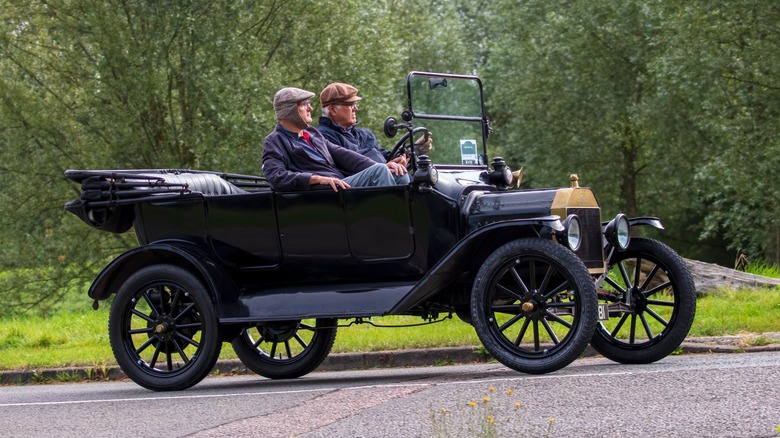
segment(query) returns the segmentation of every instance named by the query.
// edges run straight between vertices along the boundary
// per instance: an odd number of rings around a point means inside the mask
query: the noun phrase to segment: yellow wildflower
[[[495,390],[495,387],[492,386],[488,389],[492,392],[496,391]]]
[[[488,414],[487,419],[490,424],[494,424],[495,422],[494,417],[491,415],[489,415]]]
[[[473,408],[474,407],[476,406],[476,402],[475,401],[471,401],[469,404],[469,406]]]
[[[488,403],[490,400],[490,398],[486,396],[486,397],[483,398],[483,403]]]
[[[511,395],[513,391],[512,389],[508,389],[507,392],[508,395]]]
[[[515,403],[515,408],[519,408],[521,407],[521,403],[520,402],[516,402],[518,403]]]

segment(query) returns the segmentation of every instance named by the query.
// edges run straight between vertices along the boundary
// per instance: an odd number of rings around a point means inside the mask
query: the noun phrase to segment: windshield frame
[[[440,73],[420,71],[412,71],[407,76],[407,102],[408,110],[413,119],[476,122],[480,123],[481,127],[482,145],[482,151],[479,156],[481,164],[452,164],[434,163],[438,166],[443,167],[461,168],[462,167],[471,168],[478,167],[483,168],[488,167],[487,143],[490,131],[489,122],[486,116],[484,100],[484,91],[482,81],[478,76]],[[460,116],[444,114],[439,114],[417,113],[414,111],[412,91],[412,82],[415,77],[419,77],[431,79],[452,79],[473,81],[477,84],[479,92],[479,110],[480,114],[477,116]]]

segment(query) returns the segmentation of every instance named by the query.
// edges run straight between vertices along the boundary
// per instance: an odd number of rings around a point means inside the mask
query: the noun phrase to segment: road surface
[[[651,365],[619,365],[600,357],[580,359],[561,371],[545,375],[522,375],[496,363],[469,365],[313,373],[292,381],[272,381],[256,376],[212,376],[187,391],[155,394],[128,381],[55,384],[0,387],[0,430],[4,437],[149,437],[172,436],[211,437],[388,437],[485,436],[486,428],[495,427],[498,436],[557,436],[598,437],[641,436],[724,436],[761,437],[780,436],[776,430],[780,422],[780,352],[734,354],[702,354],[671,356]]]

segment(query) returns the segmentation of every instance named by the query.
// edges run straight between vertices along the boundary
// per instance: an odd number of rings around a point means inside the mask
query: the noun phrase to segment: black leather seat
[[[215,174],[205,173],[182,173],[180,174],[143,174],[147,176],[164,179],[167,184],[186,185],[187,189],[193,192],[199,192],[206,196],[236,194],[246,192],[226,180]]]

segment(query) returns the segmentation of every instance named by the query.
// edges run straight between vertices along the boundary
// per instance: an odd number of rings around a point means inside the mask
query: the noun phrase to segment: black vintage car
[[[96,229],[117,233],[134,230],[140,245],[118,257],[100,272],[88,292],[95,305],[115,294],[109,318],[110,343],[119,365],[139,385],[154,390],[182,390],[199,382],[210,372],[227,340],[248,369],[268,378],[296,378],[312,371],[329,355],[339,326],[385,315],[413,315],[432,322],[455,314],[474,327],[487,352],[506,366],[525,373],[546,373],[565,367],[580,355],[589,343],[604,356],[622,363],[646,363],[659,360],[677,349],[689,331],[695,312],[695,287],[679,255],[657,240],[630,237],[632,227],[642,225],[662,228],[659,219],[618,216],[604,222],[595,194],[572,177],[570,187],[527,190],[513,188],[512,172],[501,157],[489,159],[486,147],[489,129],[479,77],[413,71],[407,78],[408,106],[399,119],[388,118],[384,125],[387,136],[405,133],[395,144],[395,152],[412,154],[409,186],[275,193],[262,177],[191,170],[68,170],[65,176],[81,185],[81,195],[65,207]],[[430,130],[436,134],[435,147],[425,155],[415,155],[412,141]]]

